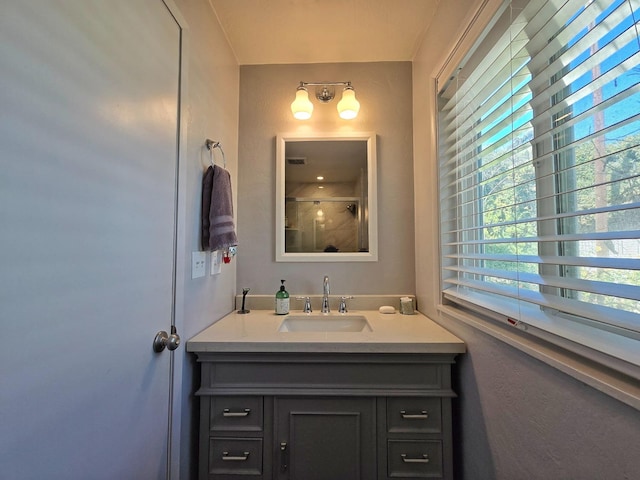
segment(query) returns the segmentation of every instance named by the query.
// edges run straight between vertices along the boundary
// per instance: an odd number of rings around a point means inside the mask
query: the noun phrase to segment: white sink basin
[[[321,315],[317,316],[305,315],[289,315],[282,322],[278,330],[280,332],[370,332],[372,329],[364,315]]]

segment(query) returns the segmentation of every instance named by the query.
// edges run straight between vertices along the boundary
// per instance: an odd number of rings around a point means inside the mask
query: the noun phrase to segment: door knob
[[[158,353],[163,351],[166,347],[171,351],[172,351],[178,348],[180,344],[180,337],[177,333],[176,327],[172,325],[171,328],[171,332],[170,336],[166,331],[159,331],[156,335],[153,342],[153,347],[154,351]]]

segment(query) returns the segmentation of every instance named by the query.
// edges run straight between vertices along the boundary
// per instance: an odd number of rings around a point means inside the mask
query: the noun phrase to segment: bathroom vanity
[[[451,398],[456,396],[451,387],[451,366],[456,355],[465,351],[464,343],[423,315],[380,314],[376,311],[350,312],[346,315],[298,314],[280,316],[268,311],[253,311],[245,316],[233,312],[189,341],[186,349],[196,354],[201,365],[201,384],[197,394],[200,398],[200,479],[354,480],[435,478],[452,479]]]

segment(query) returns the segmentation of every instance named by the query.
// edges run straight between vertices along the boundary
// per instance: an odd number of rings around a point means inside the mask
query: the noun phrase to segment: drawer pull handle
[[[251,409],[247,408],[242,411],[234,412],[230,411],[230,409],[226,408],[223,411],[223,417],[245,417],[249,415],[251,411]]]
[[[228,452],[224,451],[222,455],[222,460],[225,461],[247,461],[250,454],[250,452],[243,452],[243,455],[233,456],[231,456]]]
[[[406,454],[401,454],[402,460],[405,463],[429,463],[429,459],[427,454],[423,454],[420,458],[408,458]]]
[[[418,415],[418,413],[414,414],[408,413],[404,410],[401,410],[400,413],[403,419],[426,419],[428,418],[428,414],[426,410],[422,410]]]

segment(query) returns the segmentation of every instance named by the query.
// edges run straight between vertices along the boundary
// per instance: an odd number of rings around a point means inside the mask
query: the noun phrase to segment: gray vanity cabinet
[[[455,395],[451,388],[450,368],[456,354],[274,353],[232,353],[196,352],[202,366],[201,386],[197,393],[200,399],[200,480],[374,480],[449,479],[453,478],[452,465],[451,399]]]

